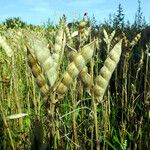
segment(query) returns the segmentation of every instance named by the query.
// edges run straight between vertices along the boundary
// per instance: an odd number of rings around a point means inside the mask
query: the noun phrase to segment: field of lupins
[[[48,32],[44,27],[30,28],[0,29],[0,149],[9,150],[23,149],[40,150],[52,149],[73,150],[107,150],[112,149],[116,150],[137,149],[145,150],[149,148],[148,141],[150,137],[149,129],[150,113],[149,107],[150,97],[150,43],[146,43],[145,49],[138,49],[138,44],[142,36],[140,32],[129,39],[125,32],[111,31],[101,27],[94,32],[91,24],[87,21],[83,19],[77,24],[73,23],[69,27],[64,17],[55,28]]]

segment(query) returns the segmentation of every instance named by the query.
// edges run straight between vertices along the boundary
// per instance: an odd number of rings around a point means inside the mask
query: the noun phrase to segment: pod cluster
[[[60,94],[64,94],[68,89],[70,85],[73,81],[78,75],[81,71],[86,65],[92,57],[94,52],[95,41],[91,42],[91,43],[87,45],[82,48],[81,47],[81,51],[75,54],[73,58],[73,60],[69,65],[66,71],[63,75],[62,79],[56,90],[57,93]]]

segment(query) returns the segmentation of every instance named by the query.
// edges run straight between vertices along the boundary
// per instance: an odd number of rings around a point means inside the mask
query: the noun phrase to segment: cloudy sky
[[[67,17],[69,21],[76,19],[82,18],[83,15],[86,11],[88,14],[88,16],[93,16],[93,13],[98,22],[102,22],[104,19],[108,19],[109,14],[111,13],[115,13],[118,7],[118,6],[120,2],[122,6],[125,14],[125,19],[128,20],[133,21],[138,7],[138,0],[0,0],[0,21],[4,21],[6,18],[15,17],[19,17],[24,21],[28,23],[37,24],[42,24],[48,20],[48,17],[52,23],[57,23],[59,19],[59,17],[63,15],[61,14],[66,14]],[[141,0],[141,4],[143,15],[150,24],[150,0]]]

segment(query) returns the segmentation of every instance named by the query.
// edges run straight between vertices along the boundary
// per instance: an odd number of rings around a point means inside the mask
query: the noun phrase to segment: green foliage
[[[16,28],[25,28],[27,26],[25,22],[21,21],[22,20],[18,17],[13,17],[15,18],[11,18],[5,19],[7,20],[3,22],[3,25],[7,28],[13,28],[11,29]]]

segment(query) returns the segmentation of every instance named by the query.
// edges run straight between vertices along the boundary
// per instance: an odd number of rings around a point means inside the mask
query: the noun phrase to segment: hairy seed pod
[[[82,81],[85,88],[87,88],[91,87],[92,83],[91,80],[92,82],[90,74],[89,75],[87,67],[84,67],[80,73],[79,75]]]
[[[129,46],[131,49],[136,45],[134,44],[138,44],[137,43],[141,37],[141,33],[137,34],[133,40],[131,42]]]
[[[69,58],[70,61],[72,62],[76,56],[78,54],[76,50],[69,45],[67,44],[66,50],[67,49],[68,50],[67,54]]]
[[[109,38],[108,34],[105,29],[103,29],[104,39],[105,43],[108,44],[109,42]]]
[[[126,36],[124,32],[122,33],[122,37],[125,47],[128,47],[129,43],[129,41]]]
[[[41,68],[37,62],[36,58],[32,55],[29,49],[27,47],[27,55],[29,67],[30,67],[34,76],[36,80],[36,82],[38,86],[39,87],[41,92],[44,96],[45,98],[43,99],[47,99],[48,97],[49,92],[49,88],[47,84],[44,76],[42,72]]]
[[[36,36],[33,34],[32,34],[28,37],[27,35],[27,39],[28,43],[30,46],[31,47],[30,50],[36,57],[41,66],[44,70],[44,71],[47,76],[49,82],[52,87],[55,82],[57,78],[57,73],[54,68],[53,70],[54,62],[54,61],[47,46],[48,45],[46,41],[42,40],[41,40]]]
[[[109,38],[110,42],[111,42],[115,35],[116,31],[115,30],[110,34]]]
[[[107,58],[104,63],[104,66],[102,67],[100,71],[100,75],[96,77],[95,81],[95,85],[93,89],[96,99],[97,97],[97,99],[99,103],[102,99],[104,95],[106,89],[108,85],[108,84],[113,72],[117,65],[119,61],[121,53],[121,50],[122,40],[120,40],[109,53]]]
[[[68,27],[65,21],[64,23],[64,29],[66,36],[66,40],[68,44],[72,45],[72,38]]]
[[[80,39],[80,45],[83,46],[86,41],[87,41],[89,36],[91,32],[91,28],[90,26],[87,30],[83,30],[85,31],[81,34]]]
[[[82,20],[79,24],[79,29],[83,29],[87,24],[88,23],[84,20]]]
[[[74,31],[71,35],[72,38],[78,35],[79,34],[78,31]]]
[[[0,35],[0,45],[5,51],[8,57],[11,57],[13,55],[13,51],[7,43],[5,39]]]
[[[73,62],[70,63],[68,67],[66,72],[64,73],[61,81],[56,90],[57,93],[60,94],[64,94],[67,90],[72,82],[78,75],[83,68],[84,68],[87,63],[92,57],[94,52],[95,42],[96,41],[94,41],[89,44],[85,46],[81,49],[81,52],[77,53],[76,57],[74,58]]]
[[[110,50],[113,49],[113,48],[116,44],[117,43],[120,41],[120,37],[117,37],[113,38],[110,44],[111,44],[109,48]]]

